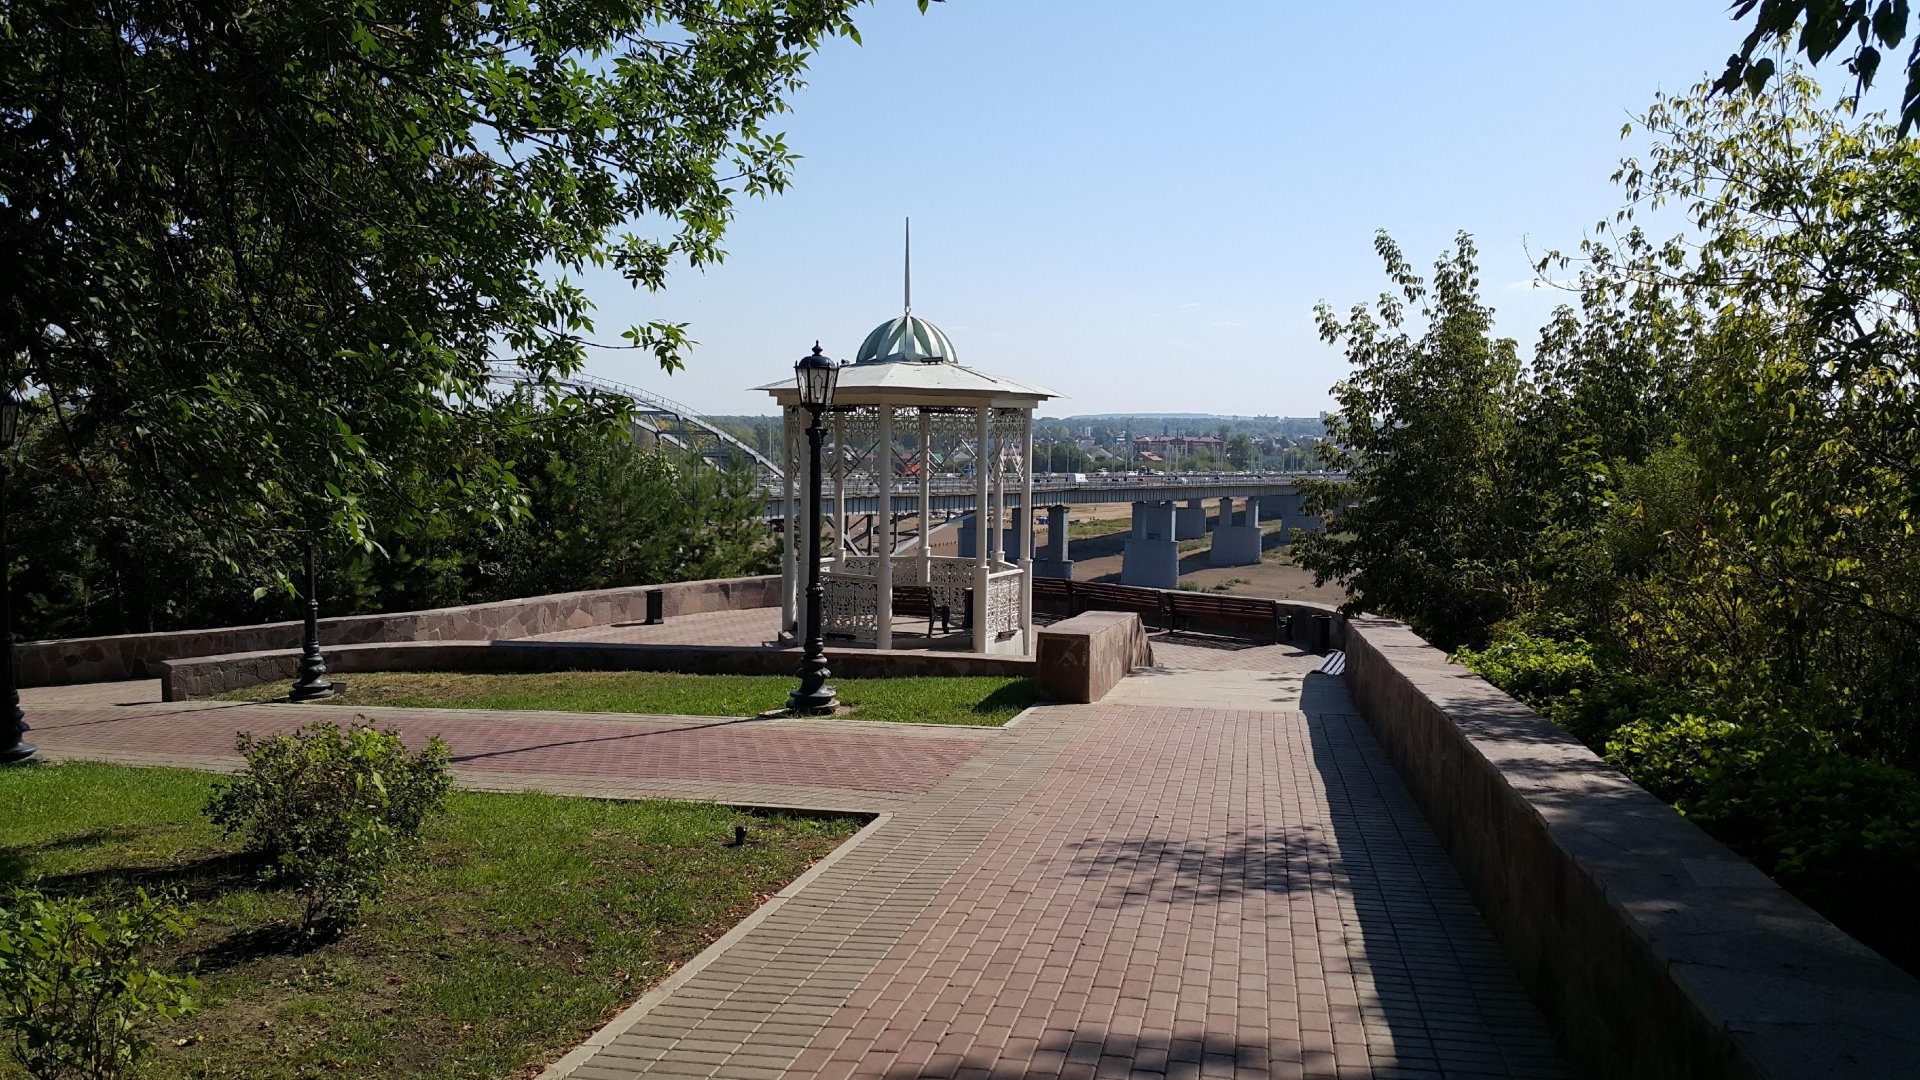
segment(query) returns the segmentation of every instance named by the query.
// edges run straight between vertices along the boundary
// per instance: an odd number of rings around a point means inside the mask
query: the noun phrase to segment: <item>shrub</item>
[[[1608,670],[1601,662],[1597,649],[1583,638],[1562,638],[1510,623],[1500,627],[1486,649],[1460,648],[1452,658],[1537,711],[1596,751],[1604,751],[1609,739],[1623,726],[1639,722],[1655,730],[1665,727],[1673,717],[1704,707],[1704,701],[1694,692],[1656,684],[1634,675]]]
[[[30,1076],[43,1080],[72,1077],[103,1080],[129,1075],[153,1049],[140,1030],[145,1019],[182,1017],[195,1009],[188,992],[198,985],[191,975],[170,975],[151,966],[145,957],[159,945],[181,933],[190,922],[171,896],[154,897],[141,890],[134,904],[100,916],[88,910],[83,901],[73,898],[50,899],[32,890],[16,889],[0,916],[0,1029],[11,1035],[10,1054]]]
[[[1840,754],[1781,751],[1757,758],[1724,762],[1706,791],[1686,810],[1696,822],[1834,922],[1911,971],[1920,971],[1920,929],[1913,917],[1914,896],[1920,892],[1920,779],[1901,769]]]
[[[1591,646],[1583,639],[1564,641],[1511,628],[1497,634],[1484,650],[1463,647],[1453,654],[1453,659],[1534,709],[1545,711],[1555,700],[1591,685],[1601,674]]]
[[[1685,811],[1702,797],[1732,760],[1757,754],[1753,739],[1731,722],[1688,713],[1666,719],[1637,719],[1619,727],[1605,745],[1605,758],[1645,790]]]
[[[229,834],[244,833],[248,850],[267,856],[266,881],[288,883],[305,901],[302,930],[346,925],[356,920],[364,904],[380,896],[393,869],[416,845],[427,817],[441,808],[450,789],[449,752],[437,735],[419,755],[409,756],[398,734],[361,724],[344,731],[330,722],[315,722],[291,734],[258,740],[243,732],[236,744],[248,763],[245,771],[214,792],[206,814]]]

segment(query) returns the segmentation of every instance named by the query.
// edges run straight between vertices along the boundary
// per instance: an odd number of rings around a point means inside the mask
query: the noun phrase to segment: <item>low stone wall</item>
[[[442,609],[326,618],[318,624],[323,646],[413,641],[488,641],[644,620],[648,592],[660,591],[664,618],[717,610],[779,606],[780,578],[774,575],[582,591]],[[33,642],[15,645],[18,684],[28,687],[157,677],[163,660],[299,648],[302,626],[298,621],[236,627]]]
[[[465,642],[406,642],[336,646],[325,651],[330,677],[350,678],[355,673],[441,671],[519,673],[576,670],[636,670],[712,674],[792,675],[800,661],[798,650],[743,647],[523,641]],[[165,701],[190,700],[295,677],[300,650],[287,649],[158,661]],[[828,649],[829,666],[836,677],[927,676],[1034,676],[1037,664],[1030,658],[939,651]]]
[[[1326,616],[1329,620],[1329,648],[1342,649],[1345,639],[1345,622],[1334,606],[1304,601],[1269,599],[1277,615],[1291,616],[1289,643],[1306,649],[1314,646],[1315,616]],[[1034,609],[1036,613],[1072,617],[1087,611],[1100,610],[1098,599],[1090,599],[1084,591],[1074,591],[1075,582],[1035,582]],[[1188,628],[1199,632],[1264,639],[1264,634],[1250,634],[1244,622],[1226,621],[1211,625],[1202,618],[1189,619]],[[1178,590],[1101,583],[1101,589],[1119,590],[1129,595],[1141,597],[1149,606],[1157,602],[1163,613],[1166,609],[1166,597],[1177,594]],[[1233,594],[1240,598],[1260,600],[1265,598]]]
[[[1153,662],[1145,628],[1135,612],[1087,612],[1040,629],[1037,635],[1037,670],[1041,695],[1054,701],[1084,703],[1098,701],[1135,668],[1151,666]]]
[[[1845,934],[1546,720],[1456,664],[1395,621],[1357,616],[1344,629],[1348,691],[1401,774],[1546,1017],[1587,1072],[1597,1077],[1708,1078],[1920,1077],[1920,983]]]

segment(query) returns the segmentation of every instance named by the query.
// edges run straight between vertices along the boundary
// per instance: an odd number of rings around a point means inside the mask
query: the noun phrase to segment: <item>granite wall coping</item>
[[[660,591],[664,618],[717,610],[779,606],[781,580],[775,575],[589,590],[429,610],[332,617],[318,621],[322,646],[401,641],[490,641],[644,620],[647,594]],[[156,677],[162,661],[188,657],[226,655],[299,648],[303,626],[298,620],[257,625],[20,643],[15,646],[17,678],[23,687]]]
[[[325,649],[329,678],[376,672],[468,671],[529,673],[574,670],[638,670],[709,674],[789,675],[795,671],[800,658],[799,650],[736,646],[708,646],[552,641],[373,642]],[[166,660],[158,663],[165,701],[191,700],[271,682],[290,680],[296,675],[300,649],[284,649]],[[1031,658],[929,650],[878,651],[830,648],[825,652],[835,677],[928,676],[1033,676],[1037,665]]]
[[[1763,1078],[1920,1077],[1920,982],[1843,932],[1547,720],[1457,664],[1398,622],[1363,616],[1347,620],[1345,677],[1351,694],[1448,851],[1489,924],[1570,1053],[1595,1076]]]

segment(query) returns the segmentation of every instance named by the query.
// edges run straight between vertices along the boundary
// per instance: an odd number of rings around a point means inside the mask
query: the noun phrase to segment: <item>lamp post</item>
[[[337,685],[325,679],[327,667],[320,650],[318,627],[317,573],[313,539],[309,534],[306,547],[307,593],[308,597],[304,622],[303,651],[299,663],[296,681],[290,690],[289,701],[296,703],[326,699],[334,694]]]
[[[12,448],[16,440],[22,403],[10,389],[0,401],[0,566],[9,570],[0,576],[0,638],[4,639],[4,657],[0,659],[0,765],[24,761],[36,754],[37,748],[21,738],[28,728],[19,701],[15,669],[10,606],[10,555],[6,538],[7,516],[6,498],[7,464],[4,454]]]
[[[820,582],[819,551],[821,528],[823,411],[830,407],[837,382],[838,364],[824,355],[817,341],[811,353],[794,365],[800,404],[809,411],[809,425],[807,431],[809,446],[807,537],[802,553],[806,567],[806,624],[802,659],[797,672],[801,684],[789,695],[788,708],[791,713],[806,715],[828,713],[838,704],[834,689],[825,684],[830,675],[825,654],[820,612],[824,593]]]

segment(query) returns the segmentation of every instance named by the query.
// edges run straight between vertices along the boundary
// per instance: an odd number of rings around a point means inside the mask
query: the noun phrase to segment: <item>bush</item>
[[[1714,782],[1687,811],[1696,822],[1841,927],[1911,971],[1920,971],[1920,929],[1913,918],[1915,894],[1920,892],[1920,779],[1904,770],[1839,754],[1807,754],[1783,750],[1757,759],[1728,761],[1715,775]]]
[[[1709,791],[1722,770],[1736,759],[1749,758],[1758,753],[1752,738],[1731,722],[1690,714],[1663,719],[1638,719],[1622,725],[1605,744],[1605,758],[1645,790],[1685,811]]]
[[[10,1055],[33,1077],[43,1080],[73,1077],[104,1080],[128,1075],[153,1049],[140,1030],[145,1019],[183,1017],[195,1008],[188,992],[198,986],[192,976],[171,975],[155,969],[144,959],[154,948],[181,933],[190,922],[173,897],[154,897],[141,890],[134,905],[96,916],[77,898],[50,899],[32,890],[16,889],[0,917],[0,1029],[11,1035]]]
[[[247,761],[246,771],[218,789],[207,806],[207,815],[230,834],[245,833],[247,849],[271,859],[263,874],[267,881],[289,883],[304,900],[303,931],[355,922],[363,906],[381,894],[393,869],[416,845],[427,817],[440,809],[451,786],[448,749],[436,735],[420,754],[409,757],[398,734],[359,724],[346,731],[329,722],[315,722],[293,733],[259,741],[242,732],[236,745]]]
[[[1583,639],[1564,641],[1519,630],[1509,629],[1498,632],[1484,650],[1463,647],[1453,654],[1453,659],[1529,706],[1544,712],[1557,700],[1593,684],[1602,674],[1591,645]]]
[[[1486,649],[1460,648],[1451,658],[1531,707],[1599,753],[1619,728],[1638,722],[1652,730],[1663,729],[1673,717],[1704,707],[1698,694],[1656,684],[1644,678],[1606,669],[1595,647],[1582,638],[1562,638],[1509,624],[1500,627]]]

